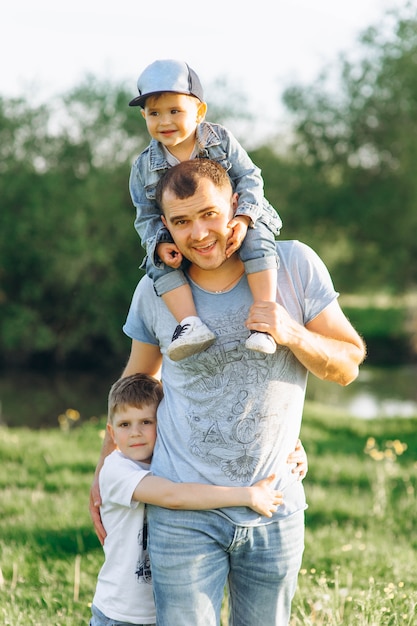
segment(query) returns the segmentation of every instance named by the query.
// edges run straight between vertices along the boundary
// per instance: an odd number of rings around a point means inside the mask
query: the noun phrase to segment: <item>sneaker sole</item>
[[[265,346],[257,345],[259,344],[251,343],[248,339],[245,343],[245,347],[248,349],[266,354],[274,354],[276,351],[276,347],[271,346],[271,348],[265,349]]]
[[[166,353],[172,361],[179,361],[183,359],[203,351],[213,344],[216,338],[214,337],[206,340],[197,344],[185,344],[181,346],[176,346],[170,350],[168,349]]]

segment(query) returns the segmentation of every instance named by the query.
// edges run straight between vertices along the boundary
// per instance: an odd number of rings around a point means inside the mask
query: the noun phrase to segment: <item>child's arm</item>
[[[282,494],[273,488],[274,474],[248,487],[227,487],[196,483],[176,483],[164,478],[149,474],[143,478],[134,491],[132,499],[146,503],[161,506],[165,508],[198,510],[219,508],[235,506],[246,506],[267,517],[271,517],[283,500]]]
[[[227,155],[231,166],[227,173],[232,181],[234,190],[238,195],[238,205],[234,216],[247,216],[250,220],[250,224],[255,225],[258,220],[263,221],[274,235],[278,235],[282,226],[282,222],[277,212],[264,198],[264,182],[259,168],[251,159],[246,151],[229,130],[215,124],[211,125],[220,138],[221,144]]]
[[[216,131],[219,135],[221,140],[221,144],[228,156],[230,164],[230,168],[228,172],[233,184],[234,191],[238,194],[239,198],[236,214],[248,216],[253,224],[262,216],[263,209],[264,187],[264,183],[260,169],[252,160],[245,149],[229,130],[223,127],[221,128],[215,125]]]
[[[129,181],[129,188],[131,197],[133,204],[136,209],[136,216],[134,224],[136,230],[141,240],[142,246],[146,251],[148,257],[153,258],[157,244],[162,241],[167,242],[173,241],[168,231],[161,221],[161,212],[155,201],[148,198],[145,187],[146,185],[146,174],[148,159],[148,149],[145,149],[132,165]]]

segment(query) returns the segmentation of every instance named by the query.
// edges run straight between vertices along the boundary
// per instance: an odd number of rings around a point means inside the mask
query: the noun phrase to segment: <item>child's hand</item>
[[[291,473],[298,474],[299,481],[301,480],[306,476],[308,469],[308,461],[306,453],[304,448],[299,438],[294,451],[288,456],[287,463],[292,464],[296,464]]]
[[[272,517],[272,515],[277,509],[279,505],[283,503],[283,498],[282,493],[276,490],[272,486],[275,480],[275,475],[271,475],[266,478],[259,481],[250,487],[249,488],[251,493],[250,498],[250,507],[259,514],[268,517]]]
[[[179,268],[183,260],[183,256],[174,243],[166,242],[168,243],[159,243],[156,248],[157,254],[163,263],[170,267],[175,269]]]
[[[249,216],[240,215],[236,216],[229,221],[228,226],[232,231],[228,239],[226,249],[226,257],[229,258],[235,251],[239,249],[246,235],[250,220]]]

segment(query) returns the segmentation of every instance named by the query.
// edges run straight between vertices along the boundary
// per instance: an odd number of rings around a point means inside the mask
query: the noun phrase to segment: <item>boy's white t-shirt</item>
[[[100,491],[102,500],[101,513],[102,522],[107,533],[104,544],[105,561],[99,573],[93,604],[105,615],[112,619],[125,622],[147,624],[155,623],[156,617],[148,552],[146,548],[145,504],[132,501],[133,492],[141,480],[150,473],[148,464],[137,462],[127,458],[120,451],[115,450],[105,460],[99,476]]]

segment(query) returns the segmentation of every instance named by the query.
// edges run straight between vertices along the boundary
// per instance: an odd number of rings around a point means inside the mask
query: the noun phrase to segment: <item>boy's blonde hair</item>
[[[108,398],[108,422],[112,422],[115,415],[118,411],[122,411],[129,407],[133,407],[141,409],[146,406],[153,405],[157,406],[163,397],[163,391],[161,382],[151,376],[144,374],[135,374],[117,380],[111,387]]]

